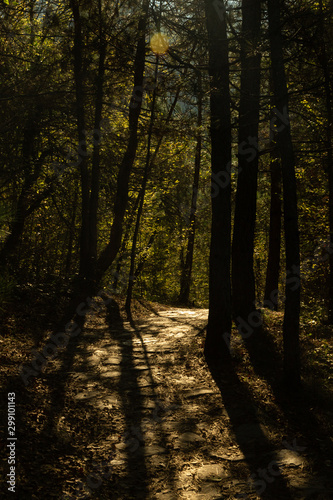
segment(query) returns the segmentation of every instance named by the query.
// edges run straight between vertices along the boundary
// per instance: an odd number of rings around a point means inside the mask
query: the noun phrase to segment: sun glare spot
[[[161,55],[165,54],[168,50],[169,48],[169,44],[167,38],[163,33],[159,32],[159,33],[154,34],[151,39],[150,44],[151,50],[156,54]]]

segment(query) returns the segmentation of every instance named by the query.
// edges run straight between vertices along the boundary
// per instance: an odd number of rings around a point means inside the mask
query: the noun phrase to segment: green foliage
[[[0,244],[2,248],[16,220],[24,220],[24,228],[13,258],[15,273],[20,282],[39,282],[63,277],[69,281],[77,275],[80,241],[81,209],[80,164],[78,160],[73,54],[73,16],[67,3],[40,3],[31,10],[31,3],[4,1],[2,8],[3,35],[0,91],[2,95],[0,148],[2,161],[1,178],[1,194],[6,210],[0,213]],[[207,64],[207,50],[204,27],[195,2],[181,7],[182,16],[165,4],[161,19],[163,30],[168,34],[171,52],[160,57],[156,106],[151,151],[152,156],[158,144],[160,149],[151,166],[137,250],[137,266],[144,261],[135,290],[136,295],[167,302],[176,302],[179,293],[182,256],[186,247],[192,191],[195,147],[197,135],[197,70],[201,70],[203,91],[203,123],[200,130],[203,139],[201,179],[198,197],[197,224],[190,300],[199,305],[208,306],[208,268],[210,235],[210,166],[208,76],[203,69]],[[284,9],[285,42],[288,58],[286,65],[289,87],[293,137],[296,151],[304,317],[325,318],[328,282],[328,263],[316,255],[328,239],[328,187],[326,165],[327,145],[324,139],[327,128],[327,108],[323,93],[323,76],[320,55],[319,3],[287,1]],[[100,142],[100,182],[98,224],[98,253],[102,251],[109,240],[119,168],[126,149],[129,135],[128,114],[133,84],[133,59],[137,37],[136,28],[140,9],[133,5],[119,7],[117,2],[110,1],[102,5],[103,34],[107,42],[107,57]],[[268,245],[270,182],[269,170],[270,96],[268,76],[270,63],[268,43],[263,35],[261,47],[263,70],[260,133],[260,158],[257,206],[257,220],[254,263],[258,302],[263,301]],[[146,60],[146,77],[143,107],[139,122],[137,156],[130,179],[129,202],[124,225],[121,272],[128,276],[129,256],[134,228],[137,196],[140,190],[147,151],[147,134],[154,83],[155,55],[151,54],[147,37]],[[96,3],[85,2],[81,12],[82,34],[84,42],[83,71],[87,128],[88,172],[91,176],[96,82],[99,53],[99,15]],[[229,15],[234,30],[229,30],[231,54],[230,58],[234,153],[232,171],[232,188],[235,193],[237,178],[237,124],[239,96],[239,31],[241,27],[240,12],[236,10]],[[332,15],[329,2],[323,2],[327,37],[332,31]],[[12,286],[10,276],[5,276],[2,287],[6,296]],[[105,276],[105,284],[112,282],[117,262]],[[170,121],[166,118],[177,93],[178,100]],[[156,233],[153,245],[146,251],[150,237]],[[126,291],[127,279],[123,279],[120,291]],[[281,297],[283,301],[283,272],[281,272]],[[23,210],[17,210],[23,195]],[[284,269],[283,249],[280,269]],[[153,22],[150,27],[152,37],[155,28]],[[45,192],[45,197],[38,204],[38,199]],[[332,50],[328,43],[329,58]]]

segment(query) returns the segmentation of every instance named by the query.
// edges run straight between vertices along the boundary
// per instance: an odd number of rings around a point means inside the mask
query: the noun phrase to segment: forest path
[[[233,387],[226,380],[226,392],[223,396],[209,373],[202,354],[202,347],[208,311],[201,309],[167,308],[159,309],[135,323],[135,328],[125,321],[115,322],[112,309],[107,312],[102,308],[87,315],[84,330],[80,336],[66,388],[66,407],[59,416],[57,428],[58,435],[69,436],[77,451],[76,463],[83,471],[80,478],[70,478],[64,485],[64,498],[83,498],[78,492],[84,492],[93,498],[121,500],[142,499],[172,500],[185,499],[247,499],[266,498],[271,500],[320,498],[325,499],[333,498],[333,491],[327,489],[325,478],[312,475],[308,461],[306,446],[301,446],[296,434],[282,435],[277,429],[279,419],[268,402],[266,415],[239,388]]]

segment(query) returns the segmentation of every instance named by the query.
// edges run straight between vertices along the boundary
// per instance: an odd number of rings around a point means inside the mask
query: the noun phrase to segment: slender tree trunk
[[[267,265],[264,299],[264,307],[277,311],[278,309],[278,294],[279,282],[280,260],[282,213],[281,206],[281,169],[279,160],[276,156],[275,150],[271,155],[270,168],[271,172],[271,192],[270,215],[269,238],[268,260]]]
[[[282,216],[281,183],[281,168],[280,161],[276,145],[276,139],[272,122],[274,120],[275,114],[272,112],[270,123],[270,145],[271,149],[270,162],[271,191],[270,202],[269,244],[264,299],[264,307],[277,311],[278,309],[278,294],[279,284],[280,262],[281,238]]]
[[[194,178],[193,182],[192,191],[191,209],[190,216],[187,246],[185,260],[183,264],[181,276],[181,283],[179,299],[179,303],[186,305],[189,303],[189,299],[191,280],[193,260],[196,224],[197,198],[199,185],[201,161],[202,139],[201,127],[202,123],[202,99],[201,76],[199,73],[198,78],[198,113],[197,124],[198,130],[195,154]]]
[[[97,231],[97,218],[99,194],[100,172],[100,139],[101,131],[100,126],[102,117],[103,97],[103,91],[105,67],[106,47],[106,43],[104,36],[102,23],[101,0],[99,0],[99,21],[100,25],[99,42],[99,66],[96,81],[96,91],[95,114],[94,126],[93,149],[92,165],[91,184],[90,202],[89,211],[89,257],[90,263],[87,277],[91,283],[95,283],[96,278],[97,254],[97,240],[98,236]]]
[[[209,364],[221,363],[222,360],[230,360],[230,352],[229,348],[231,329],[231,293],[230,270],[231,247],[231,119],[229,77],[229,52],[226,25],[225,11],[217,12],[215,0],[205,0],[206,21],[208,34],[209,54],[210,94],[211,150],[212,186],[212,220],[210,254],[209,293],[209,314],[204,352],[206,359]]]
[[[326,47],[325,32],[326,32],[324,19],[323,4],[322,0],[319,0],[320,12],[320,22],[321,42],[320,61],[323,70],[327,117],[326,136],[325,144],[327,152],[326,161],[328,174],[329,194],[329,289],[328,312],[328,322],[333,325],[333,152],[332,148],[333,142],[333,120],[332,97],[332,83]]]
[[[71,220],[69,231],[69,236],[67,248],[67,252],[65,266],[65,275],[67,278],[70,276],[71,272],[72,259],[73,245],[75,233],[75,224],[77,208],[78,193],[78,189],[77,185],[75,186]]]
[[[142,105],[143,85],[145,62],[145,48],[146,44],[145,40],[149,6],[149,0],[144,0],[142,6],[142,14],[139,21],[138,32],[139,39],[138,40],[134,64],[134,87],[129,110],[129,125],[130,135],[126,151],[119,169],[116,196],[114,208],[114,215],[109,242],[102,252],[98,260],[97,267],[97,283],[114,260],[117,254],[121,244],[123,225],[128,199],[128,186],[130,174],[133,166],[136,154],[138,141],[138,123]]]
[[[125,254],[125,250],[126,244],[124,243],[128,240],[128,236],[129,230],[131,225],[140,200],[141,196],[140,197],[141,189],[136,199],[135,204],[133,210],[133,214],[130,220],[127,224],[127,228],[121,246],[119,258],[118,258],[116,267],[116,271],[113,283],[113,289],[116,290],[119,280],[120,271],[122,263]],[[173,101],[170,107],[167,117],[165,121],[166,128],[171,119],[179,97],[181,87],[179,86],[177,90]],[[151,157],[149,169],[150,171],[155,161],[163,141],[164,135],[160,135],[155,149]],[[188,71],[186,67],[184,74]]]
[[[258,164],[258,139],[260,92],[260,71],[261,57],[259,52],[259,43],[261,20],[261,0],[243,0],[242,5],[241,70],[241,87],[239,115],[238,150],[238,176],[234,222],[234,228],[232,250],[232,275],[233,315],[240,332],[244,323],[250,324],[251,328],[261,325],[260,315],[255,306],[255,279],[253,265],[254,243],[256,215],[257,182]]]
[[[299,336],[300,292],[300,259],[297,202],[297,193],[295,173],[295,163],[290,124],[288,104],[288,94],[284,64],[280,14],[280,3],[276,0],[268,0],[269,33],[271,54],[272,73],[274,89],[277,141],[281,158],[283,190],[284,225],[286,252],[286,266],[285,307],[283,329],[284,353],[284,379],[286,387],[292,390],[298,387],[300,383],[300,359]]]
[[[85,128],[84,91],[83,45],[81,19],[78,0],[71,0],[71,5],[74,23],[74,74],[76,98],[76,111],[78,142],[78,152],[80,165],[81,185],[81,222],[80,245],[80,259],[79,274],[81,279],[85,279],[89,272],[90,261],[89,256],[89,186],[90,182],[87,161],[87,154]]]
[[[157,81],[159,59],[157,55],[156,57],[155,76],[154,80],[155,86],[154,86],[150,120],[148,132],[147,150],[144,173],[141,189],[139,194],[140,198],[136,221],[132,243],[129,278],[125,306],[125,310],[130,320],[131,318],[131,303],[134,284],[135,277],[134,275],[136,250],[141,218],[144,204],[145,194],[150,168],[151,148],[151,142],[154,123],[155,110],[157,91]]]

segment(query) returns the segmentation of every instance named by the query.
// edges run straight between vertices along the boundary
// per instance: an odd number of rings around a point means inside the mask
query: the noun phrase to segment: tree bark
[[[141,189],[138,194],[133,208],[132,215],[130,219],[127,223],[127,228],[121,246],[120,251],[120,255],[117,260],[116,271],[114,277],[113,285],[113,289],[116,290],[119,280],[120,271],[123,259],[125,255],[125,251],[126,243],[131,225],[136,211],[140,201],[141,195]],[[178,100],[181,89],[181,85],[177,89],[176,93],[167,115],[165,122],[165,128],[168,125],[171,119]],[[163,133],[159,137],[157,144],[151,156],[150,162],[149,171],[151,170],[156,159],[164,138]],[[186,74],[187,69],[186,67],[184,74]]]
[[[208,364],[230,360],[230,351],[229,347],[231,330],[231,293],[230,270],[231,245],[231,119],[229,77],[229,52],[226,25],[226,20],[224,12],[216,12],[216,3],[212,0],[205,0],[205,5],[209,52],[210,96],[210,125],[211,147],[212,191],[212,220],[210,254],[209,291],[209,314],[204,352]]]
[[[276,128],[278,146],[281,158],[283,186],[284,228],[286,251],[286,263],[285,306],[283,328],[284,354],[283,364],[285,385],[291,390],[296,389],[300,384],[300,359],[299,336],[300,292],[300,258],[297,202],[297,192],[295,172],[295,163],[290,124],[288,102],[288,94],[283,55],[283,46],[280,15],[280,2],[276,0],[268,0],[269,33],[274,91],[276,120],[274,120]]]
[[[154,123],[156,99],[157,95],[157,81],[159,59],[157,55],[156,60],[153,96],[152,100],[151,111],[148,133],[147,150],[144,172],[141,189],[139,195],[140,200],[137,214],[136,221],[132,243],[130,264],[130,268],[128,285],[125,305],[125,309],[130,321],[132,319],[131,314],[131,305],[135,276],[134,277],[137,241],[139,232],[141,217],[143,209],[146,189],[150,169],[151,147],[151,142]]]
[[[250,322],[252,327],[252,314],[256,311],[255,302],[255,280],[253,264],[256,211],[258,161],[258,138],[260,95],[260,74],[261,56],[259,52],[259,41],[261,21],[261,0],[243,0],[242,5],[241,67],[241,79],[239,117],[238,148],[238,176],[234,222],[234,228],[232,248],[232,277],[233,315],[240,332],[243,333],[241,325]],[[257,311],[255,323],[261,325],[260,316]]]
[[[143,85],[145,62],[145,42],[149,5],[149,0],[144,0],[142,6],[142,14],[139,21],[138,30],[138,40],[134,64],[134,87],[129,110],[129,125],[130,135],[126,151],[119,169],[116,196],[114,208],[114,216],[110,234],[109,242],[101,253],[97,263],[97,281],[99,281],[108,268],[113,262],[117,254],[121,244],[123,225],[128,199],[128,186],[130,174],[133,166],[136,154],[138,141],[138,123],[142,105]]]
[[[280,160],[276,145],[276,139],[272,123],[275,115],[272,110],[270,125],[270,145],[271,149],[270,160],[270,169],[271,185],[270,208],[269,243],[266,276],[264,299],[264,307],[277,311],[278,309],[278,294],[279,284],[280,262],[281,238],[282,216],[281,183],[281,169]]]
[[[89,272],[90,261],[89,256],[89,201],[90,191],[89,186],[90,182],[87,161],[87,155],[85,123],[84,93],[83,45],[81,19],[78,0],[71,0],[71,6],[73,15],[74,27],[74,74],[76,101],[76,112],[78,143],[78,152],[80,168],[81,184],[81,222],[80,245],[80,256],[79,275],[81,280],[85,280]]]
[[[325,98],[326,102],[327,120],[325,144],[327,153],[326,154],[326,162],[328,175],[329,193],[329,287],[328,310],[328,320],[329,324],[333,324],[333,152],[332,148],[333,140],[333,120],[332,97],[332,83],[326,46],[325,33],[326,32],[324,19],[323,4],[322,0],[319,0],[320,14],[321,49],[319,57],[323,72],[324,78]]]
[[[264,307],[277,311],[278,309],[278,293],[279,283],[280,261],[282,213],[281,206],[281,169],[279,161],[274,152],[273,152],[271,156],[270,166],[271,184],[270,221],[269,230],[269,244],[264,299]]]
[[[97,254],[98,224],[97,220],[99,195],[100,173],[100,152],[101,130],[100,126],[102,117],[103,99],[103,91],[105,67],[106,49],[106,40],[105,42],[102,23],[101,0],[98,1],[99,12],[99,66],[96,81],[95,117],[94,122],[93,151],[91,177],[91,186],[89,210],[89,266],[87,278],[92,284],[95,284],[97,267]]]
[[[78,192],[78,186],[76,185],[74,189],[74,194],[72,211],[70,224],[68,238],[67,252],[66,256],[65,265],[65,278],[69,278],[71,274],[72,258],[73,247],[75,232],[75,224],[77,208]]]
[[[192,188],[192,193],[190,217],[189,224],[187,245],[185,259],[182,266],[179,300],[180,304],[189,305],[189,298],[191,282],[194,248],[196,225],[197,197],[198,196],[200,173],[201,161],[202,139],[201,124],[202,126],[202,96],[201,75],[198,73],[198,105],[197,103],[198,113],[197,123],[198,131],[196,145],[195,155],[194,176]]]

